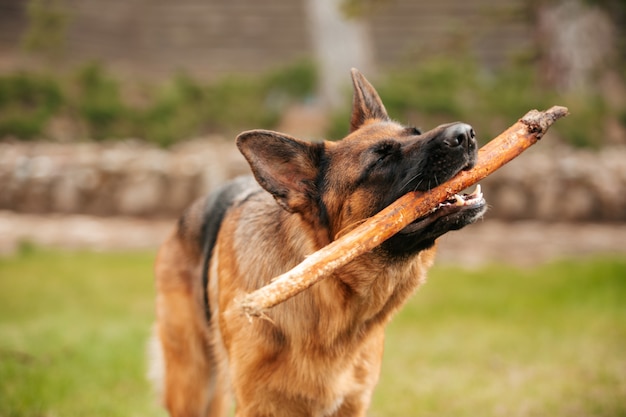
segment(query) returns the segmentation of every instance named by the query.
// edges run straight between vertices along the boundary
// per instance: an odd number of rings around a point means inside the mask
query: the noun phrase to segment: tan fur
[[[356,79],[355,109],[352,119],[352,133],[340,142],[325,142],[323,153],[333,162],[327,167],[325,192],[321,198],[328,212],[328,224],[324,224],[319,208],[308,200],[310,181],[293,181],[288,194],[275,196],[258,188],[241,191],[224,217],[208,268],[208,288],[203,288],[201,280],[203,257],[198,241],[203,222],[201,202],[194,204],[182,218],[178,228],[162,246],[156,262],[157,316],[156,330],[164,362],[164,404],[172,416],[226,416],[230,408],[231,397],[236,401],[236,416],[364,416],[369,405],[371,395],[379,377],[384,341],[384,328],[393,314],[426,278],[426,271],[434,263],[435,246],[403,259],[392,261],[378,251],[367,253],[302,293],[270,310],[267,320],[249,320],[243,315],[225,313],[237,298],[268,283],[273,277],[288,270],[347,230],[375,213],[372,191],[366,187],[352,187],[363,173],[363,163],[359,159],[372,144],[401,135],[406,128],[386,118],[382,104],[368,82]],[[316,167],[299,160],[297,176],[313,178]],[[208,291],[211,319],[207,323],[203,302],[204,291]],[[257,157],[242,150],[255,169]],[[291,181],[291,171],[287,171],[280,180]],[[264,178],[255,171],[258,180],[263,184]],[[277,169],[274,161],[267,169]],[[275,184],[263,185],[270,190]]]
[[[335,277],[324,280],[309,290],[274,308],[270,315],[272,322],[257,319],[251,323],[242,315],[226,317],[216,312],[210,325],[204,322],[197,271],[201,260],[185,253],[179,236],[175,234],[163,246],[157,259],[157,308],[158,336],[165,354],[165,404],[172,416],[224,416],[229,408],[228,400],[231,390],[241,406],[236,416],[355,416],[364,415],[379,374],[383,349],[384,327],[391,315],[425,278],[427,269],[433,264],[435,249],[422,251],[414,261],[390,270],[367,256],[347,266]],[[219,306],[219,312],[227,310],[236,296],[253,289],[296,264],[315,248],[302,232],[308,228],[292,217],[286,229],[287,239],[293,247],[300,247],[302,251],[288,258],[284,252],[285,242],[273,242],[262,237],[251,240],[245,229],[259,227],[267,230],[268,239],[276,226],[261,218],[255,224],[228,220],[220,234],[217,249],[218,256],[210,267],[219,279],[209,281],[219,289],[211,293],[210,304]],[[238,257],[234,247],[243,245],[262,248],[258,255],[246,253]],[[263,258],[274,259],[286,258],[287,263],[281,267],[276,264],[264,262]],[[242,285],[239,275],[257,278],[258,283]],[[345,285],[351,286],[353,293],[346,294]],[[216,338],[220,343],[210,348]]]

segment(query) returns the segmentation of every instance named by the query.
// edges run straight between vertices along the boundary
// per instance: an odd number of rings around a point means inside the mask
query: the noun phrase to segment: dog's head
[[[249,163],[259,184],[274,196],[279,205],[290,212],[299,214],[317,230],[327,243],[378,212],[409,191],[426,191],[450,179],[460,171],[471,168],[476,162],[477,144],[474,131],[470,125],[458,122],[442,125],[424,133],[413,127],[404,126],[390,119],[380,98],[372,86],[357,70],[352,70],[354,89],[353,109],[350,124],[350,134],[341,141],[334,142],[310,143],[276,132],[261,130],[247,131],[238,136],[237,145]],[[477,220],[486,211],[486,203],[479,192],[443,204],[431,214],[412,223],[382,245],[382,249],[392,256],[404,256],[413,254],[432,245],[435,239],[448,231],[459,229]]]

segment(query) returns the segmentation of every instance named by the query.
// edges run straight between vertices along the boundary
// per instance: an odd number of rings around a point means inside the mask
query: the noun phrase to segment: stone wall
[[[193,199],[209,191],[227,179],[248,172],[247,165],[232,143],[214,139],[188,142],[168,151],[135,142],[67,144],[37,143],[0,143],[0,209],[29,213],[78,213],[110,216],[121,215],[160,217],[175,216]],[[551,148],[540,144],[481,183],[490,207],[488,217],[504,219],[535,219],[553,221],[626,221],[626,147],[615,147],[597,151]]]
[[[22,143],[0,144],[0,208],[27,213],[47,213],[51,212],[107,215],[170,216],[178,214],[190,201],[229,178],[248,172],[246,163],[233,145],[213,141],[203,142],[188,142],[170,151],[132,142],[107,144],[86,143],[69,145],[45,143],[28,144]]]
[[[531,219],[554,221],[626,221],[626,146],[606,148],[599,151],[577,150],[565,147],[544,148],[539,144],[483,181],[485,196],[490,204],[489,216],[512,220]]]

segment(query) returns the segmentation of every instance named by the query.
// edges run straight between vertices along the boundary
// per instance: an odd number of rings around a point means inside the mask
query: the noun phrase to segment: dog
[[[159,250],[155,267],[157,292],[154,355],[161,364],[161,390],[164,404],[172,417],[225,416],[232,412],[233,403],[237,417],[300,416],[364,416],[381,369],[385,325],[425,279],[435,257],[437,237],[475,222],[487,209],[480,191],[445,202],[424,218],[418,219],[373,250],[342,267],[312,287],[268,311],[266,319],[250,320],[243,315],[227,313],[237,298],[259,288],[410,191],[427,191],[476,164],[477,143],[474,131],[469,124],[457,122],[439,126],[427,132],[391,120],[377,92],[359,71],[352,69],[354,92],[349,134],[340,141],[311,143],[265,129],[242,132],[235,141],[255,176],[236,178],[216,191],[192,204],[179,219],[176,229]]]

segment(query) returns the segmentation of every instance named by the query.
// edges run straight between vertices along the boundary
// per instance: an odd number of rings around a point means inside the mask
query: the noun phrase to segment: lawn
[[[441,265],[432,270],[429,281],[394,320],[389,328],[381,380],[369,415],[374,416],[626,416],[626,258],[598,258],[587,260],[566,260],[530,269],[521,269],[500,265],[470,271]],[[103,416],[163,416],[144,377],[146,368],[145,348],[153,315],[152,253],[106,253],[49,251],[25,247],[16,256],[0,259],[0,417],[43,416],[80,417]]]

